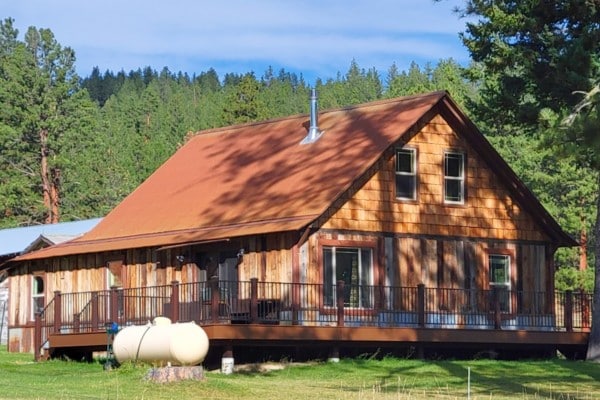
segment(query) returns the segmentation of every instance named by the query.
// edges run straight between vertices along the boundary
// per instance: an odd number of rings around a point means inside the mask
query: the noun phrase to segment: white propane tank
[[[153,322],[143,326],[138,325],[125,327],[118,332],[114,338],[112,347],[116,360],[120,363],[127,361],[141,361],[153,363],[168,363],[172,365],[196,365],[202,363],[208,352],[209,342],[208,337],[202,328],[193,322],[172,324],[169,318],[163,317],[156,317]]]

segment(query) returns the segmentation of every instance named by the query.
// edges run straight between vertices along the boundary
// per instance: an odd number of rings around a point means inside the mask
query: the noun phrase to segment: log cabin
[[[572,298],[554,292],[554,255],[558,248],[578,244],[564,231],[444,90],[319,112],[314,91],[309,115],[301,115],[198,132],[87,234],[80,238],[15,258],[2,266],[8,271],[11,297],[9,351],[46,352],[81,341],[81,346],[92,345],[75,335],[97,333],[105,345],[104,323],[111,321],[124,325],[142,323],[162,314],[178,321],[195,320],[205,328],[213,345],[228,355],[237,345],[322,344],[337,350],[340,346],[424,343],[544,346],[584,345],[587,320],[573,315]]]

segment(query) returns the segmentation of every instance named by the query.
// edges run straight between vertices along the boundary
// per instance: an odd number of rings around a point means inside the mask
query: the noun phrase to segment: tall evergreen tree
[[[18,31],[12,27],[13,19],[7,19],[0,24],[1,42],[5,47],[1,49],[0,70],[0,109],[6,110],[0,119],[0,145],[2,169],[10,170],[18,183],[21,206],[16,205],[14,193],[5,193],[4,214],[19,223],[52,223],[60,221],[64,162],[62,153],[68,133],[79,125],[71,112],[78,108],[78,104],[86,101],[87,93],[79,94],[79,81],[74,69],[75,56],[73,50],[58,43],[49,29],[29,28],[23,42],[17,41]],[[17,190],[14,186],[6,190]]]
[[[204,91],[216,92],[220,90],[221,86],[218,75],[214,69],[210,68],[209,70],[200,74],[196,79],[196,80],[199,85],[201,90]]]
[[[390,80],[388,88],[388,96],[393,97],[417,94],[432,91],[431,78],[429,74],[431,66],[427,65],[424,70],[414,61],[410,65],[409,70],[396,75]]]
[[[478,111],[478,119],[493,119],[487,126],[506,126],[508,122],[524,124],[536,129],[541,110],[546,109],[561,112],[567,107],[572,107],[580,100],[575,91],[588,91],[591,86],[590,78],[596,75],[600,66],[600,31],[599,20],[600,6],[597,1],[565,0],[553,0],[541,2],[522,1],[511,1],[469,0],[461,13],[466,16],[478,16],[477,22],[468,22],[466,31],[461,34],[462,40],[467,47],[474,62],[484,65],[485,79],[481,88],[482,101]]]
[[[576,91],[589,91],[594,78],[599,77],[600,58],[600,7],[597,1],[555,0],[540,2],[525,1],[521,2],[510,1],[468,0],[462,14],[468,16],[477,17],[475,22],[469,22],[462,37],[474,60],[481,67],[474,72],[485,77],[481,91],[481,101],[478,116],[486,121],[489,129],[497,129],[498,134],[509,133],[521,128],[533,133],[549,127],[552,135],[546,137],[562,151],[567,151],[579,168],[591,168],[590,174],[597,180],[599,167],[594,156],[600,149],[596,147],[596,141],[583,140],[576,129],[560,129],[556,123],[565,112],[580,101]],[[600,362],[600,258],[597,257],[593,324],[588,351],[588,359]],[[598,195],[600,180],[596,182],[594,197]],[[600,241],[596,239],[595,245],[597,255]],[[600,217],[600,201],[596,206]],[[597,218],[596,227],[600,226]]]
[[[229,88],[225,105],[224,114],[224,121],[228,124],[236,124],[262,120],[267,117],[267,110],[259,95],[261,87],[259,82],[253,73],[246,73],[238,83]]]
[[[600,142],[598,133],[600,132],[600,73],[595,78],[596,84],[587,92],[582,100],[574,107],[573,112],[561,121],[567,129],[562,135],[555,135],[554,141],[560,143],[560,151],[576,155],[580,161],[584,160],[586,164],[593,168],[596,174],[596,219],[593,232],[595,241],[594,255],[595,259],[593,312],[592,323],[587,352],[587,359],[596,362],[600,362],[600,232],[600,186]]]

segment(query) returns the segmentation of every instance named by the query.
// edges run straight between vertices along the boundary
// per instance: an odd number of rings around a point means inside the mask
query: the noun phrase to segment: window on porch
[[[338,281],[344,281],[344,306],[358,308],[372,308],[374,303],[372,290],[373,280],[373,252],[371,248],[351,248],[330,246],[332,247],[323,247],[323,267],[324,271],[323,292],[324,305],[332,307],[336,305],[337,300],[336,291],[336,286]]]
[[[42,276],[36,276],[34,275],[32,279],[32,317],[31,315],[32,320],[35,319],[35,315],[40,312],[42,312],[45,306],[45,299],[44,292],[45,294],[44,284],[44,280]]]
[[[490,284],[490,288],[499,290],[499,294],[500,308],[502,312],[510,312],[510,303],[509,299],[510,283],[510,267],[511,259],[509,255],[501,254],[489,254],[489,258]]]

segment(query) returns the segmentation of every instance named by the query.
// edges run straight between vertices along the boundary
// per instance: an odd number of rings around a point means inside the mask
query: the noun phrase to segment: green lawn
[[[498,361],[490,360],[458,361],[448,360],[425,361],[389,358],[381,360],[355,359],[342,360],[339,364],[317,363],[310,365],[287,365],[284,369],[268,372],[242,372],[226,376],[216,372],[207,372],[205,381],[188,381],[171,384],[153,383],[143,380],[149,366],[126,365],[106,372],[98,361],[90,364],[57,360],[35,363],[31,355],[7,353],[3,347],[0,351],[0,398],[7,399],[215,399],[243,398],[248,399],[419,399],[432,398],[465,399],[467,394],[467,377],[469,367],[471,371],[471,399],[600,399],[600,364],[559,360],[535,361]]]

